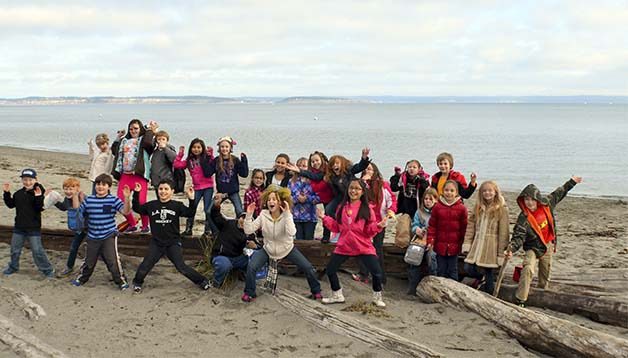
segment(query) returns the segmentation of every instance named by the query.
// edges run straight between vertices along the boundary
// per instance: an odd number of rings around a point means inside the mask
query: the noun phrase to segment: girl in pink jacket
[[[217,229],[211,218],[210,212],[213,200],[214,186],[214,182],[213,177],[205,177],[200,164],[202,160],[213,158],[213,147],[206,148],[204,141],[198,138],[194,138],[191,142],[189,146],[187,159],[183,159],[184,155],[185,147],[181,146],[173,164],[175,169],[188,169],[193,183],[193,187],[195,192],[193,206],[192,208],[195,214],[197,207],[202,197],[204,204],[204,209],[206,216],[204,235],[208,235],[211,233],[217,233]],[[182,235],[189,236],[193,234],[194,216],[187,219],[186,228]]]
[[[365,185],[360,179],[354,178],[350,182],[341,204],[337,210],[336,217],[326,216],[319,208],[318,215],[323,221],[324,226],[333,232],[340,232],[339,240],[327,266],[326,271],[331,285],[332,295],[322,300],[323,303],[341,303],[345,301],[339,281],[337,272],[341,265],[350,257],[355,257],[365,265],[373,278],[373,303],[380,307],[385,307],[382,297],[382,273],[374,247],[371,239],[386,226],[386,218],[377,223],[375,211],[369,206]]]

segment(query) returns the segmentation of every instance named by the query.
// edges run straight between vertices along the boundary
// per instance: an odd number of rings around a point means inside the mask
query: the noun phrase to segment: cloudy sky
[[[186,1],[174,6],[165,1],[108,1],[96,2],[0,1],[0,97],[47,96],[76,96],[205,95],[215,96],[378,95],[593,95],[628,95],[628,1],[321,1],[261,1]]]

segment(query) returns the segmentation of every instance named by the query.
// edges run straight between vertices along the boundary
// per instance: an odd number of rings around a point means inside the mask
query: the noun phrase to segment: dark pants
[[[372,276],[372,286],[374,291],[378,292],[382,290],[382,286],[381,279],[382,275],[378,260],[376,255],[360,255],[355,257],[364,264]],[[326,272],[330,282],[332,291],[337,291],[341,288],[338,277],[337,272],[340,267],[345,261],[352,256],[342,255],[333,253],[326,268]]]
[[[457,265],[458,257],[456,256],[442,256],[437,254],[436,256],[437,262],[437,266],[438,276],[445,277],[458,281],[458,269]]]
[[[193,205],[191,208],[195,214],[201,199],[203,199],[203,204],[205,215],[205,225],[204,232],[208,232],[217,233],[218,230],[211,218],[211,212],[213,200],[213,188],[205,188],[207,189],[195,190]],[[187,219],[186,228],[193,228],[194,220],[194,216]]]
[[[487,293],[493,294],[495,282],[494,283],[493,268],[486,268],[477,266],[477,265],[465,263],[464,268],[468,276],[476,279],[480,279],[485,278],[485,283],[481,290]]]
[[[93,273],[96,264],[99,256],[102,256],[108,270],[112,275],[113,280],[117,285],[121,285],[126,282],[126,280],[118,253],[117,244],[117,235],[113,235],[103,240],[87,240],[87,248],[86,257],[78,275],[77,280],[83,284],[87,282]]]
[[[329,241],[330,237],[330,230],[323,225],[323,233],[322,240],[325,241]],[[326,215],[327,215],[327,206],[330,204],[323,204]]]
[[[66,265],[68,269],[72,269],[74,267],[78,251],[81,244],[85,238],[87,233],[88,232],[85,231],[81,232],[75,232],[73,241],[71,243],[68,259]]]
[[[296,231],[297,229],[295,239],[298,240],[313,240],[314,236],[314,234],[317,222],[296,222],[295,220]]]
[[[419,266],[412,265],[408,265],[408,289],[407,293],[412,295],[416,295],[416,290],[418,285],[423,278],[430,275],[436,275],[435,269],[436,265],[436,259],[433,249],[425,252],[422,262]]]
[[[382,284],[386,284],[386,277],[384,267],[383,247],[383,243],[385,235],[385,229],[384,229],[374,236],[372,242],[377,254],[378,260],[382,273]],[[363,261],[358,261],[359,269],[359,275],[363,278],[368,278],[368,270],[366,266]]]
[[[141,286],[144,282],[145,277],[152,269],[157,262],[165,255],[174,265],[178,272],[182,273],[186,277],[195,284],[200,285],[207,279],[195,270],[184,263],[180,242],[165,246],[159,246],[153,238],[149,243],[148,252],[139,267],[133,280],[134,285]]]
[[[316,277],[316,271],[304,255],[295,247],[289,253],[285,258],[296,265],[305,275],[312,294],[315,294],[321,292],[320,283]],[[261,249],[256,251],[252,256],[247,268],[245,288],[244,292],[251,297],[256,297],[256,273],[261,268],[269,261],[269,257],[265,250]]]

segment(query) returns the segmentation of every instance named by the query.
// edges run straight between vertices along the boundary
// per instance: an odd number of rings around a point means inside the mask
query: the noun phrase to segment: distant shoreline
[[[0,157],[3,155],[10,155],[12,151],[20,152],[23,155],[27,151],[31,151],[36,153],[48,155],[52,153],[59,155],[61,160],[72,161],[80,160],[85,161],[87,169],[87,154],[68,152],[60,150],[52,150],[23,147],[0,145]],[[628,196],[616,195],[601,195],[579,194],[570,194],[568,196],[576,198],[586,198],[613,201],[624,201],[628,200]],[[510,193],[515,194],[519,193],[511,190],[505,190],[504,193]]]

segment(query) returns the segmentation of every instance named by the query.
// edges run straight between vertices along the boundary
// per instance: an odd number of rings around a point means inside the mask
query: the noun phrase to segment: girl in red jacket
[[[438,202],[433,208],[429,221],[427,239],[428,249],[432,247],[436,253],[437,265],[437,272],[438,276],[451,278],[458,281],[457,257],[461,252],[461,248],[463,243],[467,225],[467,210],[458,194],[458,183],[452,180],[447,180],[443,187],[443,193]]]
[[[365,184],[357,178],[352,178],[343,200],[338,208],[336,216],[325,216],[322,210],[318,209],[318,215],[323,221],[324,226],[334,232],[340,232],[339,240],[327,266],[326,271],[331,285],[332,295],[322,300],[323,303],[341,303],[345,301],[339,281],[337,272],[341,265],[350,257],[355,257],[365,265],[373,278],[373,303],[379,307],[385,307],[382,297],[382,286],[381,281],[382,273],[372,241],[373,236],[386,227],[386,218],[378,223],[373,209],[369,206]]]

